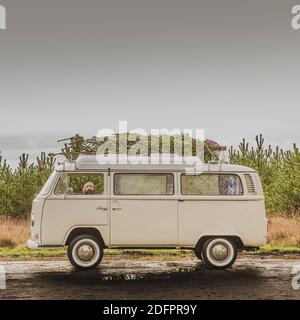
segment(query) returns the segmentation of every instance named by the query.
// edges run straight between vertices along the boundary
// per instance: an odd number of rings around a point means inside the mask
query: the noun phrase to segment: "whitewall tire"
[[[235,243],[229,239],[223,238],[211,238],[206,241],[203,246],[202,251],[202,257],[204,262],[208,265],[215,268],[222,269],[232,266],[236,259],[237,255],[237,249]]]
[[[80,269],[89,269],[93,268],[98,265],[101,261],[103,257],[103,249],[99,240],[95,237],[91,235],[81,235],[72,240],[72,241],[68,247],[68,257],[71,263],[75,268]]]

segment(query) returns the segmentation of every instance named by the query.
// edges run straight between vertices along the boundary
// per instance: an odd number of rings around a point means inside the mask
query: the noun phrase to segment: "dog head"
[[[83,194],[95,194],[95,187],[94,183],[93,183],[89,181],[90,182],[85,183],[85,185],[84,185],[82,190]]]

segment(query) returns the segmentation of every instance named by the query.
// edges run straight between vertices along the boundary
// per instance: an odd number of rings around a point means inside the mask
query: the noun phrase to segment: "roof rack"
[[[211,160],[213,161],[208,161],[208,171],[211,171],[211,165],[218,165],[219,167],[219,171],[222,171],[222,164],[223,162],[219,160],[215,161]]]
[[[183,163],[177,163],[173,162],[169,163],[163,163],[159,161],[156,163],[137,163],[139,164],[117,162],[116,164],[110,163],[102,163],[97,161],[96,155],[83,155],[74,160],[66,160],[60,163],[60,171],[88,170],[117,170],[126,171],[130,170],[145,171],[178,171],[182,172],[189,168],[193,168],[195,165],[190,165]],[[203,164],[203,172],[211,171],[212,172],[233,172],[255,172],[254,169],[239,165],[226,163],[225,161],[209,161]]]

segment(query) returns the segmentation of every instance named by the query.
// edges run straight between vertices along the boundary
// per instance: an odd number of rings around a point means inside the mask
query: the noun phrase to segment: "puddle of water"
[[[118,263],[113,265],[109,264],[105,265],[101,265],[96,269],[84,271],[79,271],[75,269],[59,268],[56,269],[54,263],[51,269],[39,268],[35,268],[34,272],[31,272],[29,277],[36,278],[43,278],[44,280],[55,281],[81,281],[86,282],[93,281],[118,281],[123,280],[128,281],[161,279],[175,277],[181,274],[197,272],[205,268],[203,264],[198,262],[196,263],[174,263],[176,262],[160,263],[155,262],[153,263]]]
[[[150,279],[154,279],[169,278],[173,275],[175,275],[181,273],[187,273],[196,272],[198,268],[194,267],[178,267],[180,268],[175,268],[168,270],[155,271],[144,273],[134,273],[116,274],[104,275],[98,274],[98,279],[106,281],[107,280],[127,280],[131,281],[133,280]]]
[[[130,281],[135,280],[139,280],[143,279],[150,278],[150,276],[146,274],[131,274],[117,275],[118,274],[114,275],[101,276],[97,279],[105,281],[122,280],[128,280]]]

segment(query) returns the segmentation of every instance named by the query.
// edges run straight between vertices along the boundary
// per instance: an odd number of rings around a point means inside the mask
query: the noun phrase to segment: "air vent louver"
[[[251,175],[249,174],[245,174],[244,177],[245,177],[248,193],[249,194],[256,194],[255,186]]]

